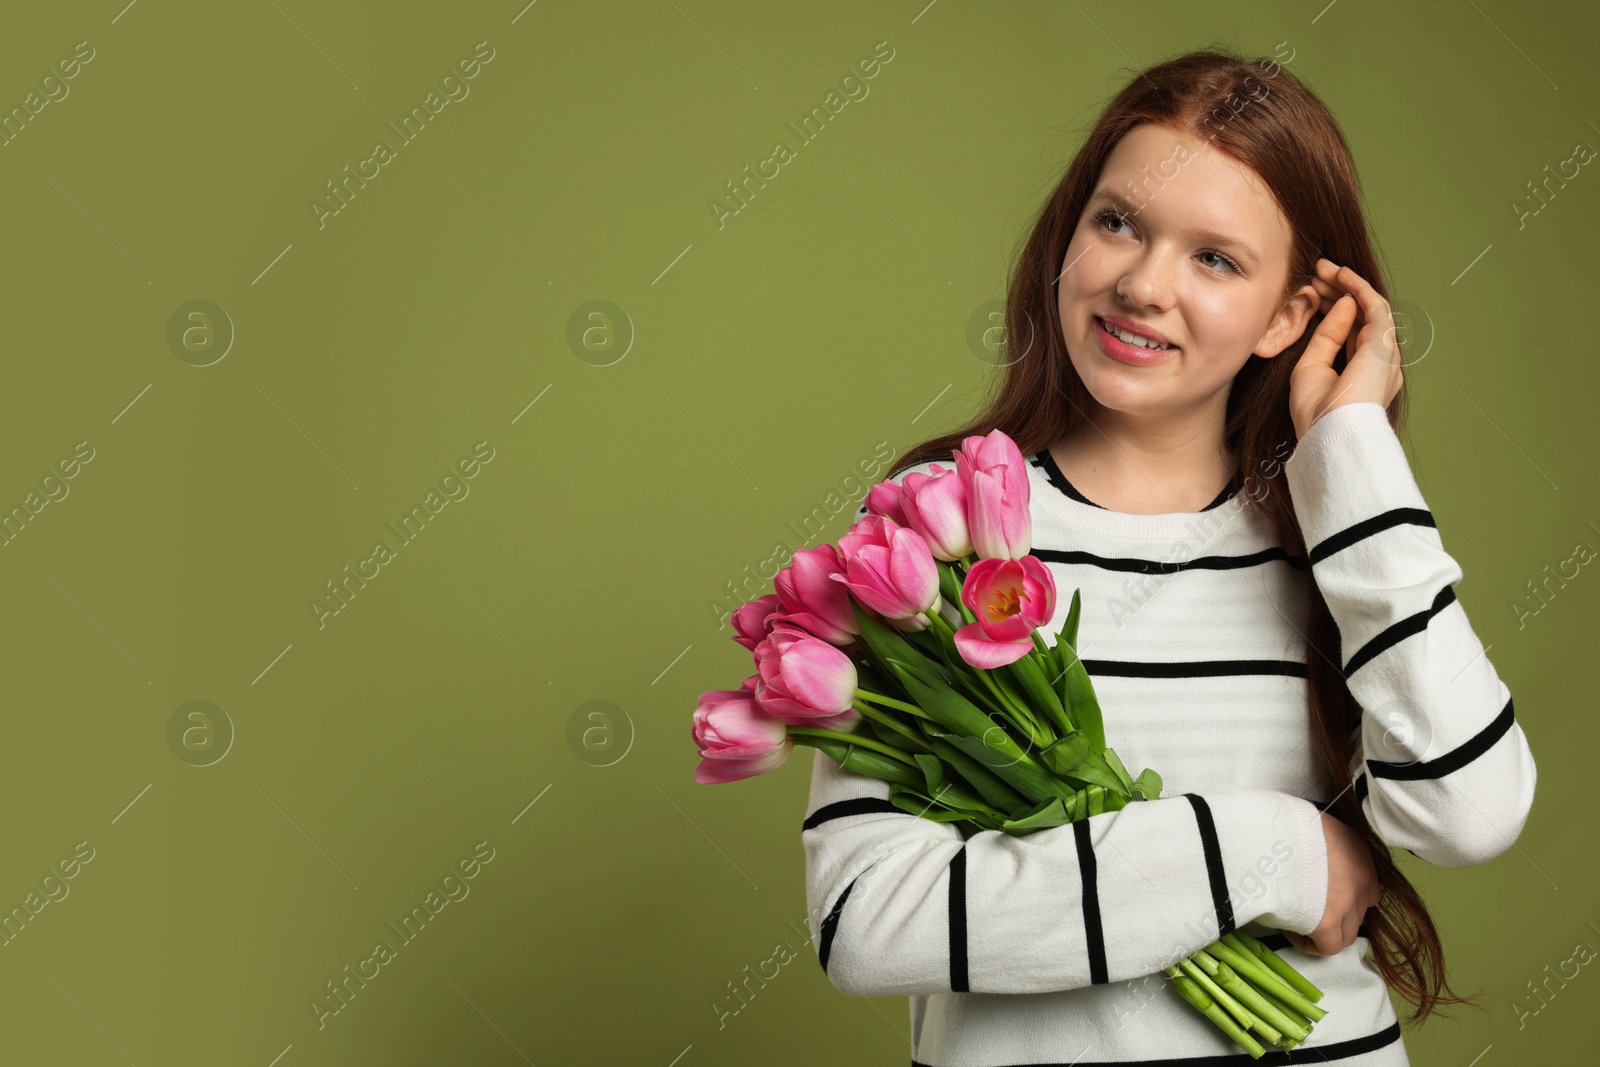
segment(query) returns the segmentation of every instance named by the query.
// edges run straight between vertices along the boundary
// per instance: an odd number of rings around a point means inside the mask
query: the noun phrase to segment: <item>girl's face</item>
[[[1224,403],[1232,380],[1250,355],[1273,356],[1299,338],[1321,298],[1309,283],[1283,301],[1291,248],[1290,226],[1266,187],[1252,171],[1227,155],[1166,126],[1143,124],[1128,132],[1112,151],[1067,247],[1057,288],[1063,338],[1073,365],[1092,396],[1104,408],[1139,418],[1182,416]],[[1104,333],[1103,315],[1155,332],[1176,349],[1152,362],[1135,364],[1113,357],[1128,350]]]

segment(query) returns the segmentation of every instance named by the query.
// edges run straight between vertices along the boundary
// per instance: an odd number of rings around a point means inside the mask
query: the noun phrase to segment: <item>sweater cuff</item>
[[[1333,535],[1390,510],[1401,508],[1427,509],[1402,445],[1388,420],[1386,408],[1373,400],[1342,405],[1319,416],[1283,466],[1292,500],[1308,548],[1313,549]]]
[[[1238,926],[1253,921],[1272,928],[1308,935],[1321,922],[1326,905],[1328,886],[1328,858],[1320,811],[1313,803],[1297,796],[1259,788],[1227,787],[1206,791],[1217,816],[1228,891]]]

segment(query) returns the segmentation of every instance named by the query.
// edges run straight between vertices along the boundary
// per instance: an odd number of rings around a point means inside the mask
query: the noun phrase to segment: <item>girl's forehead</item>
[[[1148,233],[1167,232],[1201,244],[1229,243],[1244,246],[1259,264],[1278,246],[1287,247],[1290,236],[1287,222],[1271,190],[1251,168],[1201,138],[1164,125],[1144,124],[1126,133],[1109,154],[1090,198],[1107,201],[1136,216],[1139,228]]]

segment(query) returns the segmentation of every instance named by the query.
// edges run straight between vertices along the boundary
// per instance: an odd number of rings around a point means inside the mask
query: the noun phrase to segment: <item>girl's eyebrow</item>
[[[1196,228],[1189,231],[1190,236],[1203,243],[1219,246],[1237,254],[1254,267],[1260,265],[1260,257],[1246,244],[1233,237],[1205,228]],[[1126,197],[1112,189],[1101,189],[1092,194],[1089,202],[1106,201],[1116,206],[1130,216],[1136,216],[1141,209],[1134,206]]]

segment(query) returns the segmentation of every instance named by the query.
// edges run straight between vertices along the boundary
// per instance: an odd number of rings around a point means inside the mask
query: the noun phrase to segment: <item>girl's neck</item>
[[[1115,420],[1091,415],[1048,449],[1067,480],[1090,501],[1112,511],[1136,515],[1197,512],[1212,502],[1233,477],[1238,459],[1225,448],[1220,421],[1204,430],[1199,426],[1171,426],[1156,432],[1131,431]]]

